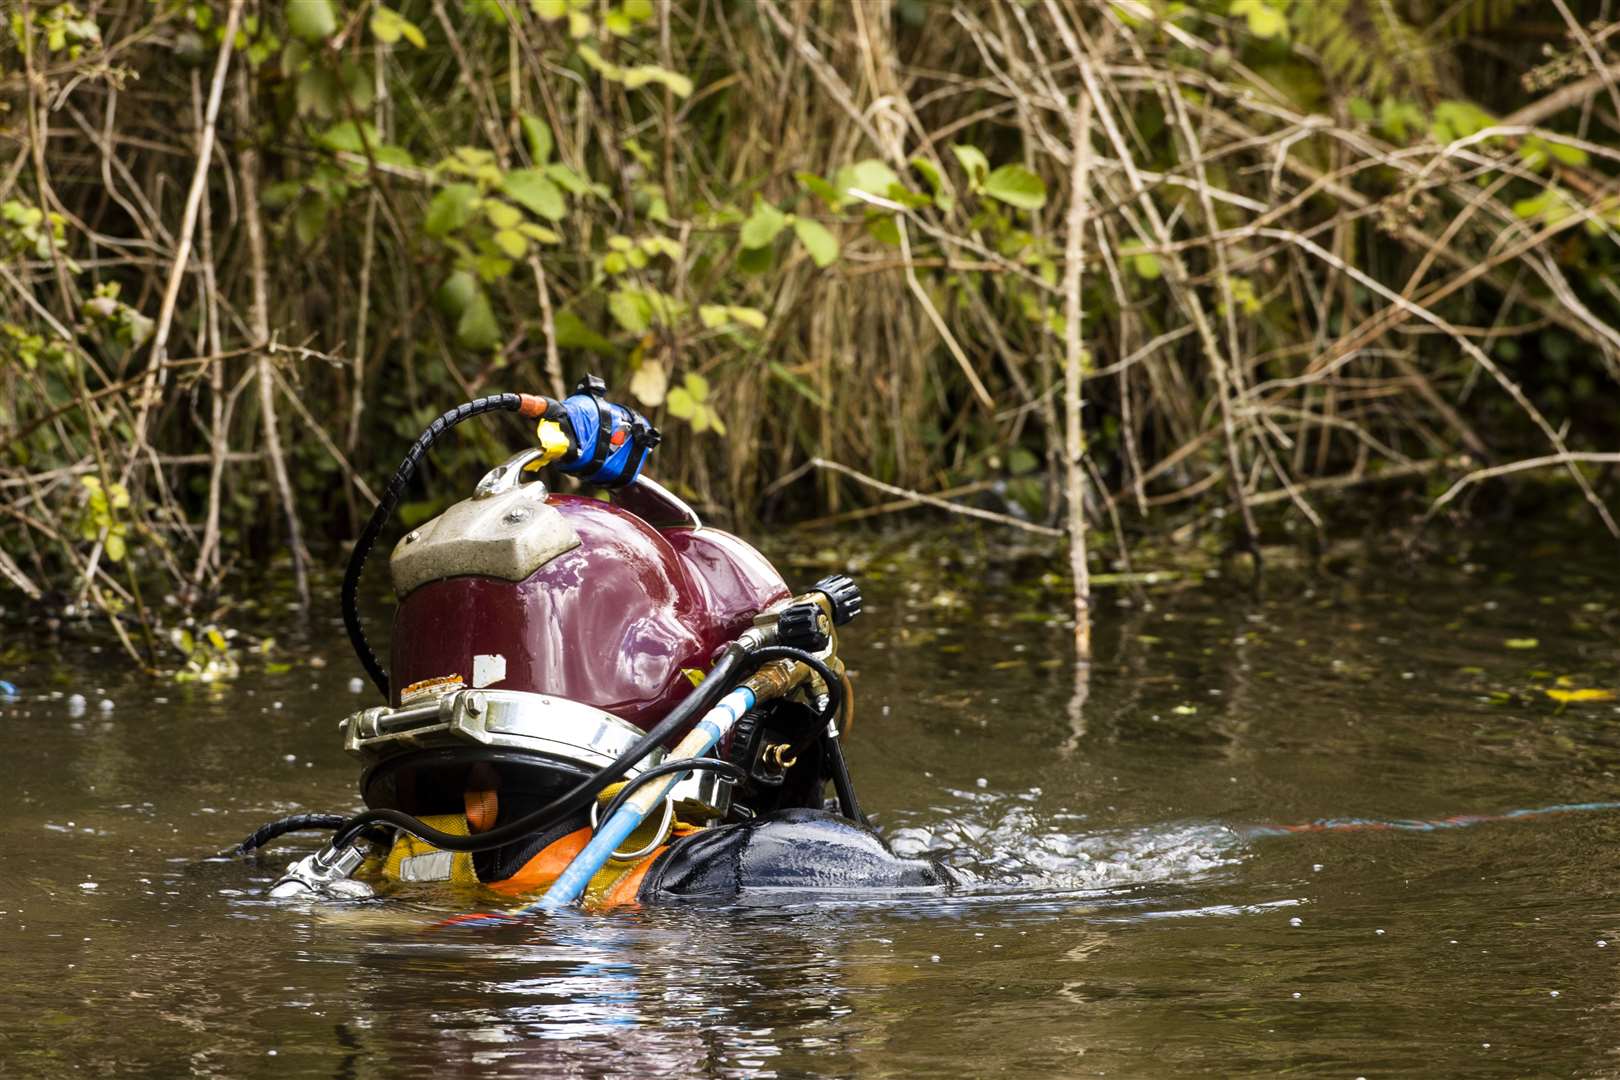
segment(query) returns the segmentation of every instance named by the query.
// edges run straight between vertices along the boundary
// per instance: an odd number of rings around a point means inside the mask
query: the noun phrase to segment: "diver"
[[[841,747],[853,718],[853,692],[837,647],[837,629],[861,612],[856,583],[837,574],[796,595],[762,554],[733,535],[703,525],[689,505],[640,473],[661,436],[642,415],[606,398],[604,383],[588,376],[567,399],[501,393],[446,411],[412,446],[355,546],[342,587],[343,618],[360,662],[388,704],[352,714],[341,726],[345,749],[361,761],[360,793],[367,809],[351,817],[300,815],[264,826],[239,847],[246,852],[296,828],[334,829],[329,845],[288,867],[271,895],[370,896],[370,881],[475,886],[523,911],[580,903],[596,909],[670,900],[717,901],[877,890],[938,890],[956,882],[953,873],[935,861],[897,857],[871,828],[857,801]],[[365,562],[420,463],[447,430],[475,416],[502,410],[536,421],[536,444],[486,474],[471,496],[403,536],[388,561],[396,598],[388,672],[370,648],[358,612],[359,585]],[[607,498],[553,492],[539,476],[550,465]]]

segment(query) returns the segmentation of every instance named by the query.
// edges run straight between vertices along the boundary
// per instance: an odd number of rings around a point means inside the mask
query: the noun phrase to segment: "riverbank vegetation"
[[[1620,37],[1611,0],[1199,0],[797,3],[792,0],[327,0],[113,3],[20,1],[0,28],[0,569],[5,588],[106,613],[131,653],[149,662],[164,623],[206,609],[244,568],[282,557],[306,601],[309,552],[340,553],[405,447],[443,408],[494,390],[562,391],[596,371],[666,431],[655,471],[722,523],[853,519],[941,500],[1036,535],[1072,575],[1083,630],[1088,564],[1144,533],[1257,551],[1268,529],[1326,537],[1335,504],[1363,518],[1398,494],[1429,515],[1462,512],[1530,477],[1567,488],[1587,509],[1581,525],[1614,533],[1620,293],[1614,282],[1620,214]],[[408,524],[437,511],[527,436],[515,426],[463,437],[402,510]]]

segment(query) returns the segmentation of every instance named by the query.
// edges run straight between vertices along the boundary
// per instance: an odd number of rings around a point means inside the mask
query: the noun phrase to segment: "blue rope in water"
[[[1236,828],[1237,833],[1246,837],[1272,837],[1324,832],[1391,831],[1426,832],[1469,827],[1481,824],[1530,818],[1560,814],[1620,810],[1620,801],[1597,801],[1591,802],[1560,804],[1535,808],[1519,808],[1496,814],[1468,814],[1429,820],[1326,819],[1295,825],[1256,825]]]

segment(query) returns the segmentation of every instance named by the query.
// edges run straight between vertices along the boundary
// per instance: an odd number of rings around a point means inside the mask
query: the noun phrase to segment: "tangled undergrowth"
[[[1321,533],[1328,499],[1360,506],[1390,490],[1423,491],[1434,514],[1522,474],[1567,484],[1611,534],[1620,343],[1617,258],[1620,67],[1612,0],[1198,0],[795,3],[790,0],[394,0],[19,3],[0,32],[0,581],[106,612],[133,654],[150,658],[169,624],[204,611],[242,565],[285,554],[304,593],[308,550],[349,539],[374,499],[368,484],[443,407],[495,389],[557,392],[597,370],[668,432],[658,472],[722,520],[805,517],[842,522],[934,499],[1068,546],[1083,629],[1088,534],[1217,532],[1252,549],[1273,519]],[[474,434],[403,511],[410,522],[436,511],[523,431]]]

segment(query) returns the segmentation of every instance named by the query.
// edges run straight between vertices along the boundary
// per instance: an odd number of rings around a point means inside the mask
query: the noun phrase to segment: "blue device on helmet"
[[[624,405],[606,400],[606,384],[597,376],[587,375],[576,387],[572,395],[558,402],[572,431],[574,448],[572,453],[556,463],[559,470],[579,476],[586,484],[610,488],[626,486],[637,477],[652,449],[660,442],[660,434],[645,417]]]

